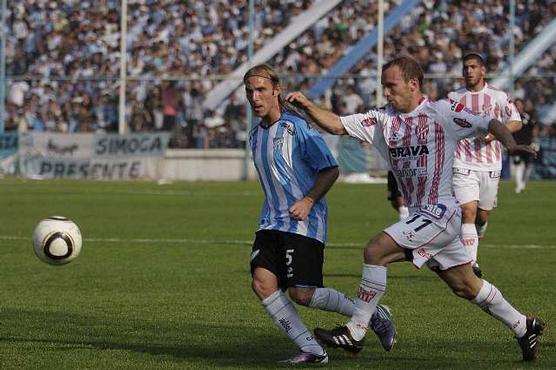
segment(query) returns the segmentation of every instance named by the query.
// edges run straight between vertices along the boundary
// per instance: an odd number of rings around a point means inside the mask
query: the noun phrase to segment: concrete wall
[[[256,175],[254,167],[250,158],[247,159],[247,167],[245,164],[245,150],[241,149],[208,149],[204,150],[194,149],[167,149],[163,162],[161,161],[160,175],[161,179],[168,180],[197,181],[234,181],[244,179],[246,170],[248,179],[256,179]]]

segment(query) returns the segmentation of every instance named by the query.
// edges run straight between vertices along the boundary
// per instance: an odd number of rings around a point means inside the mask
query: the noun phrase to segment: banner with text
[[[18,131],[10,131],[8,132],[0,133],[0,175],[11,175],[15,174],[16,170],[16,162],[18,146]]]
[[[149,178],[154,179],[158,178],[159,162],[164,155],[169,139],[169,133],[152,133],[119,135],[115,134],[85,134],[26,133],[21,135],[19,139],[19,152],[20,170],[22,175],[29,178],[62,178],[115,180]]]

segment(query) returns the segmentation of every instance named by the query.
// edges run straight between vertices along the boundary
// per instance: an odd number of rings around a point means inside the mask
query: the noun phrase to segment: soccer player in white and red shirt
[[[502,164],[502,153],[501,144],[492,134],[475,136],[463,139],[457,145],[453,171],[453,183],[455,195],[462,208],[462,240],[474,261],[473,270],[480,278],[482,274],[477,261],[479,238],[483,237],[487,227],[489,213],[496,207],[497,194]],[[506,93],[491,86],[485,81],[486,69],[484,58],[478,52],[468,52],[462,58],[462,70],[465,86],[448,94],[448,98],[460,103],[475,113],[488,114],[502,122],[512,133],[520,130],[522,125],[520,115],[513,103]]]
[[[382,82],[388,103],[384,108],[371,110],[365,113],[342,117],[318,107],[299,92],[290,93],[286,99],[306,111],[316,124],[332,134],[348,135],[373,144],[389,164],[399,184],[410,213],[409,217],[390,226],[370,240],[365,249],[362,279],[359,286],[354,314],[346,325],[330,330],[317,328],[314,335],[324,343],[354,353],[361,351],[368,326],[368,321],[385,292],[387,265],[393,262],[409,260],[418,268],[426,265],[434,270],[449,286],[456,295],[472,302],[506,325],[518,339],[524,360],[534,360],[538,348],[537,337],[543,333],[544,323],[538,317],[527,317],[514,308],[494,285],[476,276],[471,267],[471,259],[460,238],[461,224],[461,209],[452,192],[452,168],[456,147],[460,139],[488,130],[500,140],[510,153],[535,153],[530,147],[517,145],[508,129],[499,121],[485,114],[476,114],[454,101],[447,100],[432,102],[420,93],[424,75],[418,63],[410,57],[400,57],[384,65],[382,72]]]

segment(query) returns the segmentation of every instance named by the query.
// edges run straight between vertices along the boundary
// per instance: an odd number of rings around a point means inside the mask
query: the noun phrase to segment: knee
[[[380,246],[376,238],[371,240],[370,240],[364,250],[364,260],[366,264],[377,265],[383,265],[384,263],[382,254],[380,252]]]
[[[263,300],[269,296],[276,291],[276,287],[273,286],[267,282],[262,279],[257,279],[259,278],[254,277],[252,281],[252,289],[254,292],[259,298],[259,299]]]
[[[477,216],[477,213],[475,208],[471,206],[466,206],[462,207],[462,218],[465,224],[466,223],[471,223],[471,221],[474,223]]]
[[[466,282],[467,281],[462,281],[460,282],[452,285],[451,288],[453,293],[457,296],[468,300],[472,300],[477,294],[476,290],[475,290],[471,284]]]
[[[300,305],[307,306],[309,306],[313,295],[314,289],[300,289],[290,288],[289,291],[289,295],[291,299],[291,300]]]

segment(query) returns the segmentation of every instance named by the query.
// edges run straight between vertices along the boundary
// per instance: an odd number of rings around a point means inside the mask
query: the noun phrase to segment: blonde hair
[[[254,66],[247,71],[244,75],[243,79],[244,85],[249,77],[259,77],[267,79],[271,81],[273,87],[281,86],[280,80],[278,75],[274,69],[269,64],[263,63]],[[281,111],[286,110],[308,122],[312,122],[311,121],[304,112],[286,100],[279,93],[278,100]]]

